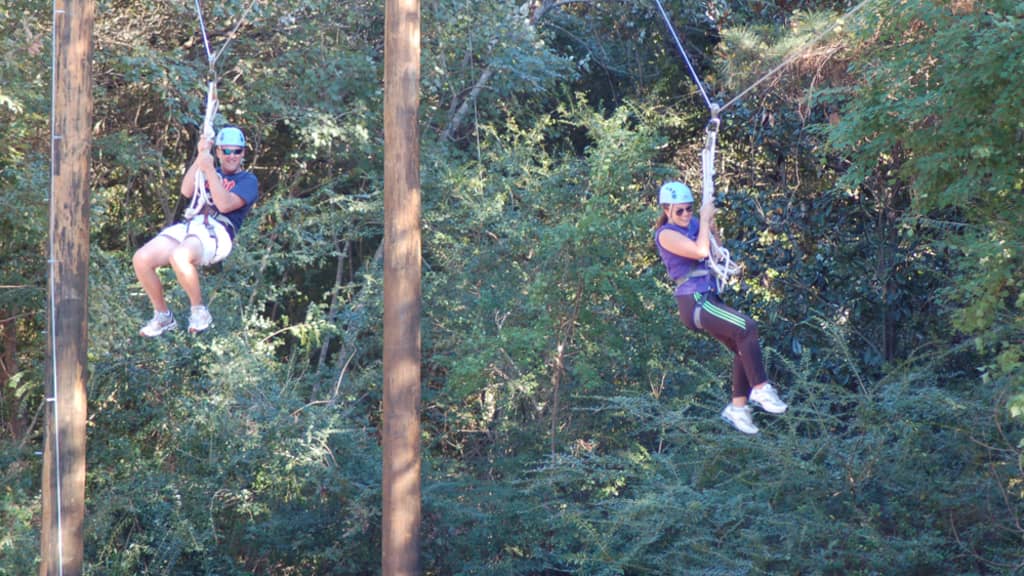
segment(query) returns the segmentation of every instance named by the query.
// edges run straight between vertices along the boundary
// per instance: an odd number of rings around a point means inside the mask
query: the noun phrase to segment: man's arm
[[[194,161],[187,171],[182,181],[181,188],[181,195],[187,198],[191,198],[194,194],[195,188],[195,176],[198,171],[198,167],[197,162]]]
[[[197,156],[190,166],[182,180],[181,189],[181,195],[187,198],[192,198],[195,192],[196,174],[202,170],[205,174],[207,173],[203,169],[203,164],[207,159],[212,169],[211,144],[209,140],[201,136],[197,148]],[[206,176],[207,182],[211,182],[210,176]],[[219,181],[219,177],[214,179]]]
[[[221,176],[216,171],[213,165],[213,161],[212,156],[207,155],[207,159],[201,162],[199,168],[203,173],[209,186],[210,194],[213,203],[217,209],[221,214],[232,212],[241,208],[245,205],[245,200],[236,194],[225,189]]]

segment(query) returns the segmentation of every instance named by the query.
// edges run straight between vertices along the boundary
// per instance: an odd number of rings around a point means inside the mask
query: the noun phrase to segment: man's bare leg
[[[178,247],[179,243],[173,239],[165,236],[157,236],[136,251],[133,257],[133,265],[137,277],[148,297],[155,311],[165,313],[169,311],[164,295],[163,287],[156,270],[161,267],[169,265],[171,253]]]
[[[186,237],[184,241],[173,250],[169,259],[171,266],[174,270],[180,285],[189,298],[191,306],[195,307],[203,304],[199,277],[197,266],[201,259],[202,249],[200,241],[194,237]]]

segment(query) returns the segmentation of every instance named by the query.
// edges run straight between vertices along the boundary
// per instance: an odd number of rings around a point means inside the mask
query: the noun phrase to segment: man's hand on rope
[[[211,141],[206,136],[201,136],[197,148],[197,156],[196,161],[201,169],[214,168],[213,157],[213,150]]]

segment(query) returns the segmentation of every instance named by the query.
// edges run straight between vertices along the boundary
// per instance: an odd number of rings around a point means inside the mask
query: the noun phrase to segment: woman
[[[709,204],[700,208],[699,220],[694,218],[694,199],[690,188],[681,182],[673,181],[664,184],[659,191],[659,200],[662,210],[654,235],[655,244],[670,276],[676,285],[675,295],[681,320],[690,330],[706,332],[722,343],[734,353],[732,375],[732,400],[721,413],[722,418],[740,431],[749,434],[756,434],[759,430],[752,421],[749,402],[772,414],[783,414],[787,408],[767,378],[758,339],[757,325],[751,318],[723,304],[716,293],[716,284],[707,264],[714,227],[714,206]]]

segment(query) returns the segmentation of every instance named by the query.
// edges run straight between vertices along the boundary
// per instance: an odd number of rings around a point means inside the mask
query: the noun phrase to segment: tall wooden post
[[[386,0],[385,30],[384,117],[384,289],[383,412],[383,445],[382,572],[384,576],[410,576],[419,573],[419,527],[421,515],[420,464],[420,375],[421,257],[418,116],[420,67],[420,23],[419,0]]]
[[[46,392],[46,428],[42,485],[41,560],[39,574],[46,576],[78,576],[83,572],[83,526],[85,511],[86,440],[87,310],[89,239],[89,173],[92,122],[91,67],[94,0],[56,0],[54,4],[53,35],[51,179],[49,243],[48,356]]]

